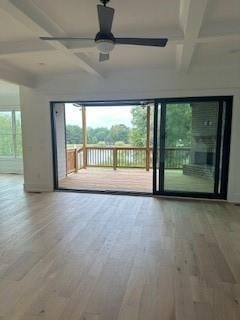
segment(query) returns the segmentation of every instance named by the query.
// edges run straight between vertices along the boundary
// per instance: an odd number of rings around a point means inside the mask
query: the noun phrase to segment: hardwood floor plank
[[[202,319],[225,320],[240,320],[240,208],[230,204],[199,201],[189,201],[138,197],[68,193],[56,193],[28,194],[23,192],[21,185],[21,177],[9,175],[0,176],[0,320],[139,320],[198,320]]]

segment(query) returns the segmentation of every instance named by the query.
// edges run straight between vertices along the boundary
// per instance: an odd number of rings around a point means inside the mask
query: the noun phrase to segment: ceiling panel
[[[209,1],[205,17],[205,22],[231,22],[235,21],[239,23],[240,17],[240,0],[212,0],[210,1]]]
[[[173,0],[169,1],[163,0],[136,0],[126,1],[113,0],[108,4],[115,9],[115,14],[113,26],[113,31],[116,35],[129,36],[138,36],[150,34],[149,36],[161,35],[165,28],[171,26],[175,28],[178,24],[179,0]],[[98,29],[97,9],[96,6],[99,1],[79,0],[33,0],[34,3],[45,12],[60,26],[64,29],[67,34],[72,35],[93,36],[97,33]]]
[[[240,40],[235,40],[227,40],[210,43],[199,44],[196,48],[195,53],[193,59],[193,64],[202,65],[239,65],[240,61]]]
[[[0,41],[18,41],[25,39],[34,38],[34,34],[27,28],[5,12],[1,10],[0,11]]]
[[[12,66],[21,67],[21,69],[33,74],[43,74],[69,72],[76,70],[76,64],[72,63],[66,56],[59,52],[31,52],[33,53],[16,54],[9,56],[6,58],[0,59],[0,61],[6,61]]]
[[[129,46],[116,46],[110,55],[110,60],[105,62],[99,63],[100,68],[101,68],[105,71],[113,71],[126,69],[133,68],[133,69],[138,68],[144,69],[145,68],[155,68],[166,67],[168,68],[175,67],[176,61],[176,46],[170,45],[164,48],[145,47]],[[89,58],[94,62],[98,62],[98,54],[97,50],[88,54]]]

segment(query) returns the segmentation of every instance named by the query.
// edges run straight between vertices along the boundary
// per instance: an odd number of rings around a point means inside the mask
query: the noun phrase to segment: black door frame
[[[231,133],[232,109],[233,96],[212,96],[208,97],[164,98],[141,99],[119,100],[83,101],[85,100],[59,101],[50,101],[51,118],[52,140],[52,145],[53,157],[52,161],[53,165],[53,170],[54,190],[57,191],[71,192],[88,193],[113,194],[127,195],[154,196],[163,195],[161,196],[186,197],[200,198],[217,199],[226,199],[227,195],[228,174],[229,168],[229,157]],[[79,190],[73,189],[60,188],[58,181],[58,164],[57,151],[56,130],[54,112],[54,106],[59,103],[75,103],[87,106],[112,106],[139,105],[149,103],[154,104],[153,152],[153,164],[152,193],[140,192],[112,191],[83,189]],[[163,105],[167,103],[182,102],[211,101],[215,101],[220,100],[226,103],[226,108],[228,111],[225,116],[225,120],[223,144],[224,147],[222,161],[223,164],[221,178],[221,190],[220,194],[201,193],[191,192],[168,192],[161,190],[157,190],[157,181],[156,177],[157,173],[157,143],[159,138],[161,149],[164,144],[165,122],[161,120],[161,124],[159,127],[158,118],[158,109],[159,104]],[[160,153],[160,164],[158,180],[163,187],[164,181],[164,149]],[[161,119],[166,118],[166,108],[161,108]]]
[[[154,176],[153,180],[154,184],[153,189],[153,195],[171,196],[178,197],[204,198],[211,199],[226,199],[227,197],[229,163],[229,159],[231,136],[232,108],[233,98],[232,96],[210,96],[208,97],[200,97],[172,98],[156,99],[154,109],[154,141],[153,152],[154,156],[153,175]],[[166,105],[168,104],[181,103],[202,102],[207,102],[209,101],[215,101],[219,102],[219,111],[217,132],[216,153],[216,166],[214,184],[214,193],[175,191],[164,190],[164,162],[165,140]],[[224,123],[224,127],[222,123],[224,104],[226,109]],[[160,146],[160,159],[158,159],[159,163],[157,163],[158,143]],[[161,115],[161,124],[158,123],[158,118],[159,108]],[[223,129],[223,141],[221,141],[221,133]],[[219,169],[220,161],[222,165],[221,173]],[[222,156],[220,152],[222,146]],[[221,187],[219,191],[219,181]],[[157,181],[159,181],[158,187],[157,185]]]

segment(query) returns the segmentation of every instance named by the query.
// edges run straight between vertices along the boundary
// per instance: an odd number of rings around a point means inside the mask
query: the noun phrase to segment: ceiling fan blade
[[[106,61],[110,59],[110,55],[109,54],[105,54],[101,53],[99,55],[99,62],[101,62]]]
[[[95,41],[91,40],[84,40],[78,41],[72,40],[74,41],[69,40],[65,41],[63,40],[59,41],[66,47],[69,49],[75,50],[82,49],[86,49],[95,48],[96,46],[96,45]]]
[[[110,7],[106,7],[101,5],[97,5],[98,15],[100,31],[102,33],[107,34],[111,33],[112,25],[114,14],[114,9]]]
[[[67,40],[72,41],[90,40],[94,41],[94,39],[92,38],[88,38],[72,37],[40,37],[41,40],[54,41],[69,41]]]
[[[168,39],[166,38],[115,38],[115,42],[116,44],[125,45],[131,45],[148,46],[165,47],[168,41]]]

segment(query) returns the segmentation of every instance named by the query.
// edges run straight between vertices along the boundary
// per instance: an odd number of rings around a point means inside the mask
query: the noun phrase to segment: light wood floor
[[[107,190],[118,191],[124,191],[147,192],[152,193],[152,169],[148,172],[143,169],[120,169],[114,170],[111,168],[88,168],[79,170],[78,173],[73,173],[62,179],[59,184],[60,188],[73,189]],[[206,179],[199,177],[184,175],[181,170],[165,170],[165,187],[167,190],[182,191],[209,192],[213,192],[213,183],[210,179]]]
[[[240,207],[229,204],[156,199],[147,197],[135,197],[70,193],[26,194],[22,191],[22,181],[20,176],[0,176],[0,320],[7,320],[159,320],[240,320]]]

